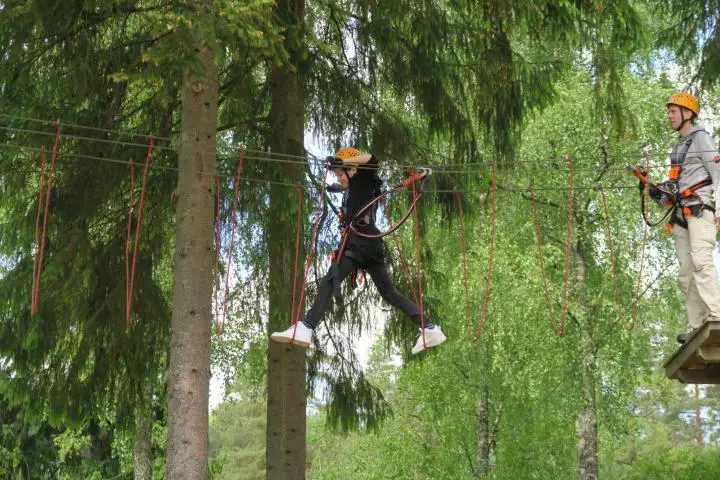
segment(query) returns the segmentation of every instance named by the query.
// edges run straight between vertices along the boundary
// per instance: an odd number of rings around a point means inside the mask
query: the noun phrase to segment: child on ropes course
[[[686,307],[689,326],[693,331],[699,329],[707,320],[720,321],[720,289],[713,261],[716,233],[720,228],[720,211],[716,211],[720,198],[720,155],[709,134],[695,124],[699,111],[699,103],[696,97],[687,92],[677,92],[666,102],[668,119],[671,126],[680,136],[671,153],[671,168],[667,180],[656,187],[650,185],[649,192],[652,198],[658,202],[672,207],[672,217],[669,225],[674,239],[679,263],[679,281],[686,299]],[[684,343],[690,334],[679,334],[678,343]]]
[[[383,299],[406,314],[421,328],[421,332],[412,350],[412,355],[439,344],[447,340],[440,327],[432,322],[425,313],[422,317],[417,304],[400,293],[388,274],[385,263],[385,246],[381,237],[366,237],[362,234],[377,235],[381,234],[375,224],[375,204],[370,208],[365,208],[382,193],[381,189],[382,183],[377,172],[379,162],[376,157],[353,148],[346,148],[338,151],[334,157],[328,157],[328,166],[334,173],[337,183],[327,188],[331,192],[346,191],[342,222],[353,227],[346,229],[339,249],[335,252],[330,269],[320,283],[317,297],[302,321],[282,332],[274,332],[270,339],[282,343],[293,343],[305,347],[309,346],[313,332],[330,304],[334,293],[338,296],[341,283],[358,269],[363,269],[369,274]],[[421,327],[424,319],[424,333]]]

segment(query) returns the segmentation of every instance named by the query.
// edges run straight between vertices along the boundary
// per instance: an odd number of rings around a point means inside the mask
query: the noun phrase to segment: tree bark
[[[208,478],[208,414],[212,309],[211,303],[213,283],[213,176],[216,171],[215,138],[218,101],[218,70],[214,60],[213,42],[200,40],[197,36],[201,30],[207,35],[208,24],[204,30],[195,27],[192,32],[199,71],[186,72],[183,79],[182,96],[181,136],[177,195],[176,232],[176,247],[173,272],[173,307],[170,364],[167,377],[169,398],[168,413],[167,478],[171,480],[187,479],[200,480]],[[212,0],[194,2],[197,12],[196,24],[212,17]]]
[[[284,345],[269,341],[268,352],[268,385],[266,447],[266,479],[305,479],[306,445],[306,368],[305,349],[292,345]],[[281,0],[276,3],[275,18],[286,30],[286,48],[290,54],[291,66],[274,66],[270,75],[272,102],[269,119],[271,130],[270,148],[273,152],[304,156],[305,98],[303,86],[299,77],[302,59],[307,49],[303,40],[305,0]],[[295,222],[293,216],[294,192],[283,186],[272,186],[270,197],[270,223],[268,227],[269,277],[269,331],[282,330],[290,324],[293,277],[292,273],[294,256]],[[299,164],[285,164],[277,167],[279,175],[286,181],[299,182],[303,177],[303,166]]]
[[[153,461],[152,438],[152,419],[149,412],[141,412],[137,414],[136,426],[136,430],[134,442],[134,480],[152,480],[152,467]]]
[[[489,472],[491,436],[490,432],[489,411],[489,393],[487,385],[483,385],[479,392],[477,404],[477,423],[476,444],[477,452],[476,456],[475,469],[473,473],[475,477],[483,478],[487,476]]]
[[[581,350],[582,354],[581,365],[581,388],[582,408],[578,415],[576,423],[577,442],[577,470],[576,479],[581,480],[597,480],[598,476],[597,427],[596,396],[595,386],[596,378],[596,366],[597,362],[594,343],[592,339],[592,319],[590,315],[583,315],[586,311],[586,267],[583,248],[580,241],[574,250],[576,291],[576,300],[580,319]]]
[[[696,445],[700,447],[703,445],[702,425],[701,412],[700,400],[699,393],[699,385],[694,385],[695,401],[695,435]]]

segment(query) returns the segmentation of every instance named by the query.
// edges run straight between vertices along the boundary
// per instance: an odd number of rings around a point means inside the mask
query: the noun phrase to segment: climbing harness
[[[641,196],[641,212],[646,223],[649,227],[654,227],[669,219],[665,234],[669,234],[675,224],[683,228],[687,228],[687,216],[701,216],[703,209],[715,212],[715,208],[705,204],[701,201],[697,204],[686,206],[681,205],[681,200],[693,197],[700,198],[695,191],[712,184],[712,180],[708,178],[682,191],[678,187],[683,165],[695,134],[701,130],[697,130],[690,134],[688,139],[683,142],[685,147],[681,155],[678,151],[673,159],[668,176],[669,180],[657,185],[650,182],[646,172],[641,170],[638,166],[628,166],[629,171],[638,178],[642,185],[646,186],[651,190],[655,190],[666,197],[665,204],[669,207],[659,222],[651,222],[648,218],[645,205],[645,195]]]

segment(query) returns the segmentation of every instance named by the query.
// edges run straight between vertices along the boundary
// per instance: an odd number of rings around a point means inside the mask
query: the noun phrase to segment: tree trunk
[[[598,480],[597,435],[597,420],[595,386],[596,372],[596,361],[595,348],[592,338],[592,317],[583,314],[586,312],[586,268],[583,249],[579,241],[577,246],[574,250],[575,265],[576,299],[579,314],[582,358],[581,369],[581,386],[582,408],[578,415],[576,423],[576,430],[578,439],[577,450],[577,472],[576,479],[581,480]]]
[[[268,353],[268,385],[266,447],[266,479],[305,479],[306,445],[306,373],[305,350],[297,346],[278,344],[269,340]],[[303,38],[305,1],[281,0],[276,3],[275,17],[286,29],[286,45],[293,67],[273,67],[270,78],[272,101],[270,116],[271,137],[270,146],[273,152],[304,156],[304,111],[305,107],[304,92],[299,76],[301,59],[306,49]],[[294,205],[295,192],[283,186],[272,186],[271,191],[268,239],[269,265],[269,332],[285,329],[291,322],[291,310],[295,232]],[[303,165],[284,164],[278,167],[278,172],[285,181],[298,182],[303,179]]]
[[[703,445],[702,425],[701,414],[701,409],[699,395],[699,385],[694,385],[695,395],[695,435],[696,445],[700,447]]]
[[[137,414],[136,427],[136,432],[134,442],[134,480],[152,480],[152,466],[153,462],[152,437],[152,419],[149,412],[140,412]]]
[[[200,41],[196,36],[201,30],[206,36],[209,25],[204,25],[205,30],[194,26],[198,71],[184,73],[182,92],[181,141],[179,155],[179,175],[177,191],[176,242],[173,275],[173,308],[170,364],[167,377],[169,398],[168,413],[167,478],[171,480],[185,479],[200,480],[208,478],[208,415],[212,310],[211,305],[213,282],[213,176],[216,170],[215,139],[218,102],[218,70],[215,64],[212,43]],[[195,25],[212,17],[212,1],[194,2],[198,12]]]
[[[491,437],[490,433],[489,410],[489,393],[487,385],[483,385],[479,392],[477,404],[477,421],[476,444],[477,449],[475,467],[473,474],[476,477],[483,478],[487,476],[489,472],[490,452]]]

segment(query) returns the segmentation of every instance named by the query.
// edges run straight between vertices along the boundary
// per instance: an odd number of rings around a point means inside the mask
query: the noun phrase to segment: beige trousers
[[[687,216],[688,229],[675,225],[672,230],[679,262],[679,281],[686,298],[686,307],[689,325],[692,329],[699,328],[707,319],[720,320],[720,288],[713,260],[713,251],[715,246],[716,232],[713,212],[704,209],[701,217]]]

